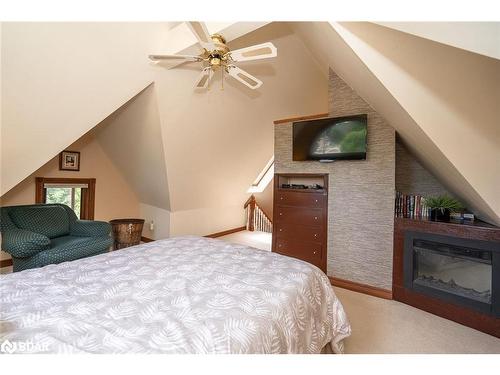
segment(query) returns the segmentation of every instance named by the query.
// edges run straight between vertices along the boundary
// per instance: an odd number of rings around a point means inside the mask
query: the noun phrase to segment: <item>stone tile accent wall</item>
[[[343,80],[330,70],[329,95],[329,114],[335,117],[366,113],[368,117],[368,131],[367,160],[342,161],[326,164],[313,161],[297,162],[292,161],[292,123],[275,125],[275,173],[329,173],[328,263],[328,275],[387,289],[392,289],[393,226],[395,181],[395,130],[349,87]]]
[[[423,196],[449,194],[447,195],[453,196],[428,170],[423,167],[420,163],[410,152],[400,140],[396,139],[396,165],[395,182],[396,190],[406,194],[417,194]]]

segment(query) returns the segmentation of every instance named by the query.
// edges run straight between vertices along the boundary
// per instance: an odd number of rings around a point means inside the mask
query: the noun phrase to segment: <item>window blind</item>
[[[50,188],[88,188],[88,184],[82,183],[44,183],[44,187],[45,189]]]

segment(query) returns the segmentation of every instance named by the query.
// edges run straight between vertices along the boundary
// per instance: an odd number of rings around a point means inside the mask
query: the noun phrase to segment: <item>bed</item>
[[[328,344],[335,353],[343,352],[342,340],[350,335],[350,326],[340,301],[336,297],[326,276],[318,268],[305,262],[273,253],[215,239],[187,236],[152,242],[92,257],[0,276],[0,343],[8,341],[11,346],[17,343],[29,343],[22,348],[29,352],[62,353],[320,353]]]

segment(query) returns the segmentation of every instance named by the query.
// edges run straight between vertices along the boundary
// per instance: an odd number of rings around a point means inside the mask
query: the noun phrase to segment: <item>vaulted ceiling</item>
[[[184,23],[48,23],[1,23],[1,44],[2,58],[1,75],[2,163],[10,168],[2,168],[2,174],[0,194],[3,194],[120,107],[154,81],[159,69],[148,63],[147,56],[153,52],[179,53],[193,47],[195,40],[192,34],[187,31]],[[210,32],[221,32],[236,38],[267,23],[208,23]],[[26,147],[30,148],[30,153],[25,152]]]
[[[6,25],[2,36],[4,55],[7,61],[2,70],[3,91],[8,97],[1,103],[6,110],[3,117],[6,136],[2,138],[2,163],[16,167],[2,168],[2,191],[8,190],[91,128],[99,124],[95,135],[105,151],[131,185],[142,203],[171,211],[171,234],[191,233],[206,234],[242,225],[244,218],[243,204],[247,198],[247,189],[273,154],[273,119],[294,114],[322,112],[327,108],[327,81],[300,39],[283,23],[268,24],[264,23],[208,24],[210,32],[222,32],[231,48],[238,48],[271,40],[278,48],[278,57],[271,60],[245,63],[244,69],[265,81],[257,92],[227,78],[222,92],[220,77],[215,75],[210,91],[197,91],[193,88],[200,71],[199,65],[181,65],[175,69],[149,63],[147,57],[150,53],[195,53],[194,38],[183,23],[175,25],[151,24],[113,24],[106,30],[106,24],[33,24],[26,28],[23,24]],[[27,63],[20,72],[14,63],[18,60],[25,61],[31,53],[40,55],[33,73]],[[27,156],[22,150],[31,149]]]
[[[494,45],[486,43],[475,50],[470,41],[457,46],[452,31],[421,34],[420,26],[359,23],[208,23],[209,32],[223,32],[233,49],[270,40],[279,48],[276,60],[247,63],[244,68],[265,82],[258,91],[252,91],[228,79],[222,92],[218,76],[209,92],[196,92],[192,88],[200,69],[185,64],[175,69],[149,64],[145,56],[151,53],[195,53],[194,38],[184,23],[11,23],[2,25],[2,112],[1,191],[2,195],[98,123],[97,138],[144,203],[172,211],[172,234],[183,234],[196,227],[195,232],[201,234],[227,229],[241,220],[241,207],[248,187],[273,153],[272,120],[282,117],[323,112],[327,110],[327,75],[330,67],[393,125],[413,152],[440,180],[486,220],[500,224],[500,198],[496,190],[499,185],[500,143],[498,127],[500,88],[500,70]],[[224,216],[225,227],[217,228],[209,220],[214,215]],[[436,35],[449,35],[445,40],[434,41]]]

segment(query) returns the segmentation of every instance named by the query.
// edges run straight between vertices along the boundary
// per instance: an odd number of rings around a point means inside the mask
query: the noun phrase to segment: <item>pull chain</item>
[[[207,81],[208,79],[207,86],[207,90],[208,92],[211,88],[210,85],[210,70],[208,70],[208,74]],[[209,69],[211,69],[211,67],[208,68]],[[207,68],[204,69],[205,70],[207,70]]]
[[[207,80],[208,80],[207,85],[207,91],[210,91],[210,71],[208,71],[208,75]],[[206,67],[205,69],[207,69]],[[210,69],[212,69],[211,67]]]
[[[226,68],[222,67],[221,68],[221,91],[225,90],[224,89],[224,69]]]

